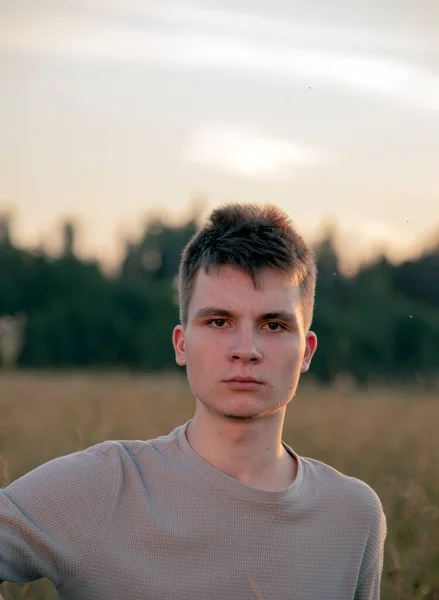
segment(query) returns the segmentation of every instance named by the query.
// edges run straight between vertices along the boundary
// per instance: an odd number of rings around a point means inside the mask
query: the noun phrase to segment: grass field
[[[317,458],[348,474],[364,480],[374,488],[381,498],[389,522],[382,585],[382,600],[426,599],[439,600],[439,451],[437,433],[439,422],[439,392],[420,392],[415,389],[376,388],[365,391],[337,390],[308,385],[304,376],[296,397],[287,410],[283,439],[302,455]],[[147,377],[123,375],[66,375],[2,374],[0,381],[0,487],[49,459],[81,449],[106,439],[149,439],[166,433],[191,418],[195,403],[185,380],[177,376]],[[0,589],[6,600],[18,599],[49,600],[57,598],[51,583],[41,580],[31,584],[19,585],[3,584]]]

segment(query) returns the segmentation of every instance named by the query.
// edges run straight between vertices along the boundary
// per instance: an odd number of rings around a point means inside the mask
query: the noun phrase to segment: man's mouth
[[[259,388],[263,386],[264,382],[250,377],[241,377],[237,376],[235,377],[224,381],[229,388],[236,390],[254,390]]]
[[[236,376],[232,378],[224,381],[229,382],[234,382],[253,383],[261,384],[264,382],[255,378],[247,377]]]

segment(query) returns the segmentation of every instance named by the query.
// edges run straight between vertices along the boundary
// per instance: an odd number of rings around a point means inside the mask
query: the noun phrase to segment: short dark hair
[[[286,212],[272,204],[232,203],[214,209],[209,216],[206,224],[195,233],[182,252],[179,270],[178,285],[181,324],[186,327],[188,320],[188,308],[194,289],[197,274],[201,267],[207,274],[223,265],[229,265],[251,277],[254,287],[258,290],[258,277],[265,268],[269,268],[282,271],[288,276],[296,278],[301,288],[301,299],[303,311],[305,332],[308,332],[312,322],[314,307],[317,270],[314,252],[306,244],[303,238],[298,234]]]

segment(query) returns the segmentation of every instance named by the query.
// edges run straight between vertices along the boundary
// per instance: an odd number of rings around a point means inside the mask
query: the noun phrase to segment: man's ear
[[[304,356],[302,362],[301,368],[301,372],[305,372],[308,371],[312,358],[317,348],[317,337],[315,333],[310,330],[306,335],[306,347]]]
[[[185,334],[183,326],[180,324],[175,327],[173,331],[172,340],[175,352],[175,357],[176,363],[180,366],[186,366],[185,339]]]

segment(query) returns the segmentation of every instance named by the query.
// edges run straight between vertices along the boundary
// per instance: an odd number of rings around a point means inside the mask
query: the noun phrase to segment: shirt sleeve
[[[377,524],[372,531],[369,540],[368,547],[365,553],[365,558],[360,575],[355,595],[354,600],[379,600],[380,596],[381,580],[383,567],[384,547],[387,531],[387,526],[385,514],[381,509]],[[370,556],[375,556],[371,565],[368,560]]]
[[[91,448],[49,461],[18,479],[0,492],[0,581],[27,582],[46,577],[58,587],[74,579],[85,565],[109,520],[114,499],[118,473],[117,461],[111,461],[111,445],[101,444]]]

